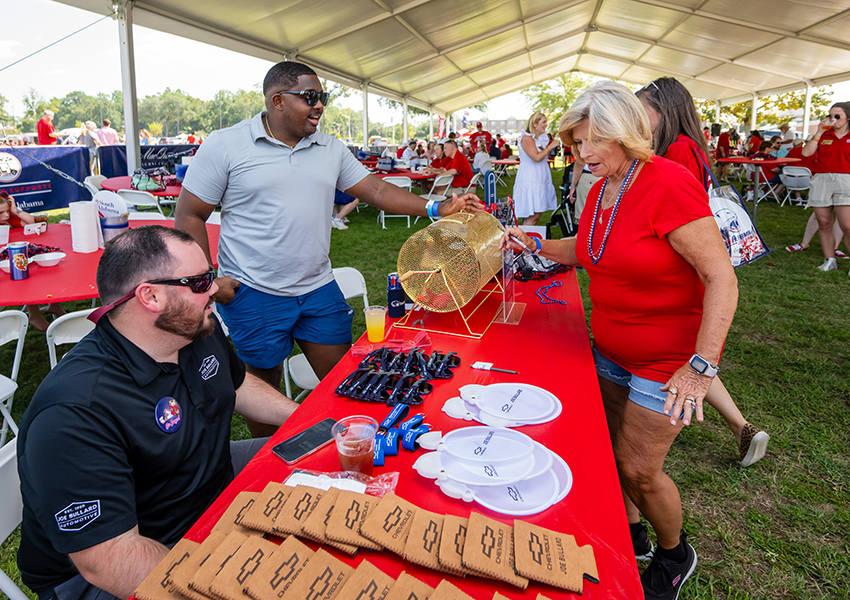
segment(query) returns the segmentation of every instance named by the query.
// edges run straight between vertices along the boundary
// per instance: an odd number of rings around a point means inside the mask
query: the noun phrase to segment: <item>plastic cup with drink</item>
[[[380,306],[369,306],[364,309],[366,324],[368,341],[372,343],[383,342],[385,333],[385,320],[387,308]]]
[[[345,471],[352,471],[371,475],[373,468],[373,458],[375,439],[378,428],[378,424],[376,420],[370,417],[361,415],[355,415],[344,418],[336,422],[332,428],[332,433],[336,443],[341,468]]]

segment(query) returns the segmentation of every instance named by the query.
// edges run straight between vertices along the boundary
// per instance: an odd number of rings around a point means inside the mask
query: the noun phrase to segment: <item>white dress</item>
[[[525,152],[522,143],[524,137],[532,137],[539,151],[543,149],[550,143],[548,137],[544,132],[535,138],[530,134],[523,131],[517,141],[517,145],[520,161],[514,187],[513,197],[515,204],[515,210],[517,218],[525,218],[537,213],[553,210],[557,207],[557,197],[550,170],[547,160],[536,162]]]

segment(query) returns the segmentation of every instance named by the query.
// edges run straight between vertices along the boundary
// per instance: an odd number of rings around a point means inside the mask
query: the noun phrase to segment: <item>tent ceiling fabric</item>
[[[642,85],[659,76],[675,76],[696,96],[731,104],[770,94],[850,80],[850,1],[824,0],[815,5],[797,0],[351,0],[256,0],[243,4],[225,0],[135,0],[134,23],[272,61],[295,58],[312,66],[326,78],[398,100],[406,96],[410,105],[446,114],[572,71],[618,79]],[[56,0],[104,15],[112,11],[110,0]]]

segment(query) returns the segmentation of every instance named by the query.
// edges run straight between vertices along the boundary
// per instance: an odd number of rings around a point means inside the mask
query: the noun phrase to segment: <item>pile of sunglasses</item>
[[[372,352],[363,359],[358,366],[335,390],[337,395],[370,402],[383,402],[389,407],[397,404],[418,405],[424,401],[423,397],[433,390],[432,380],[449,379],[453,377],[453,369],[460,365],[461,361],[455,352],[444,353],[436,351],[429,355],[420,349],[414,349],[408,352],[397,352],[387,348],[381,348]]]

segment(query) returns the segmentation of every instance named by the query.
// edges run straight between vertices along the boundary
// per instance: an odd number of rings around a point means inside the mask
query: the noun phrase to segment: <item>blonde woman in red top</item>
[[[579,225],[577,237],[558,240],[534,240],[518,228],[509,228],[499,242],[503,249],[523,250],[510,236],[558,263],[584,266],[590,278],[591,324],[597,373],[630,526],[634,534],[642,513],[654,529],[659,547],[655,553],[644,533],[641,559],[653,558],[641,577],[646,600],[676,596],[697,565],[696,553],[682,532],[682,505],[677,487],[663,469],[667,453],[684,424],[703,419],[703,401],[717,371],[716,366],[737,305],[737,282],[725,245],[709,208],[704,187],[681,165],[653,154],[649,118],[634,93],[618,83],[601,81],[584,92],[560,120],[560,137],[600,180],[591,188]]]
[[[824,263],[818,268],[823,271],[837,270],[837,262],[834,255],[835,241],[833,232],[832,215],[834,210],[836,220],[844,234],[845,239],[850,239],[850,177],[850,125],[847,120],[850,115],[850,102],[837,102],[829,110],[829,115],[819,123],[818,132],[803,147],[802,156],[815,158],[814,174],[811,181],[808,204],[814,210],[818,223],[818,232],[825,259]]]

